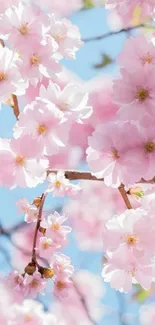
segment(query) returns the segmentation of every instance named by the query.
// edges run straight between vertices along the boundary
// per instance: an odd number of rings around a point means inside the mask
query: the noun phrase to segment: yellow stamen
[[[54,231],[58,231],[60,229],[60,225],[56,223],[55,222],[52,226],[52,228]]]
[[[16,157],[16,164],[22,166],[24,166],[25,162],[25,160],[23,156],[21,155],[20,155]]]
[[[19,32],[23,35],[27,35],[29,31],[28,24],[27,22],[26,24],[22,24],[19,29]]]
[[[60,188],[61,184],[62,183],[58,180],[56,180],[55,185],[55,187]]]
[[[46,125],[42,124],[43,125],[39,125],[37,129],[37,130],[39,134],[40,135],[45,134],[47,130],[47,129]]]
[[[141,58],[142,63],[145,64],[146,63],[151,64],[153,60],[153,58],[149,52],[146,54],[146,55]]]
[[[4,72],[0,72],[0,81],[6,80],[6,74]]]
[[[118,159],[119,157],[118,151],[114,148],[111,150],[112,157],[115,159]]]
[[[155,144],[154,143],[150,141],[150,142],[145,143],[145,150],[150,153],[151,152],[153,152],[155,148]]]
[[[57,289],[61,291],[62,290],[66,287],[66,284],[64,282],[58,281],[56,285]]]
[[[149,92],[148,89],[142,88],[138,89],[138,90],[136,94],[136,100],[137,98],[140,102],[144,102],[149,96]]]
[[[137,241],[134,235],[130,235],[129,237],[128,235],[127,241],[128,245],[132,245],[131,246],[136,244]]]
[[[31,285],[31,288],[37,288],[39,284],[39,282],[35,279],[33,279],[30,285]]]
[[[34,54],[30,57],[30,62],[33,66],[34,65],[38,66],[40,64],[40,60],[38,56]]]

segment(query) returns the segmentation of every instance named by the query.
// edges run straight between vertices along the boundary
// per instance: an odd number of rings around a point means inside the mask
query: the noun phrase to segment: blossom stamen
[[[40,58],[35,54],[33,54],[30,58],[30,63],[33,65],[38,66],[40,63]]]
[[[19,29],[19,31],[23,36],[28,34],[29,30],[28,25],[28,23],[24,24],[22,24]]]
[[[16,157],[16,164],[20,166],[24,166],[25,162],[25,160],[23,156],[21,155],[20,155]]]
[[[47,128],[46,125],[42,124],[38,126],[37,130],[39,134],[40,135],[45,134],[47,132]]]
[[[155,147],[155,144],[153,142],[149,141],[150,142],[145,143],[145,148],[146,152],[150,152],[149,153],[154,151]]]
[[[148,89],[142,88],[138,89],[138,90],[136,94],[136,99],[137,99],[141,102],[145,101],[149,96],[149,92]]]

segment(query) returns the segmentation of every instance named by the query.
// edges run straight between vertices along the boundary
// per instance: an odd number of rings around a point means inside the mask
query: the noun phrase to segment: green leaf
[[[105,67],[113,62],[113,60],[110,56],[106,54],[102,54],[101,61],[100,63],[94,65],[95,70],[96,69],[100,69]]]
[[[83,1],[84,3],[84,8],[82,9],[89,9],[94,7],[92,0],[85,0]]]

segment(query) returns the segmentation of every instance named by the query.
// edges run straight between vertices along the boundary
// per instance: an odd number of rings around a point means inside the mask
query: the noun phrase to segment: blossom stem
[[[47,194],[48,193],[43,193],[41,197],[41,201],[38,214],[37,222],[35,230],[33,242],[32,255],[32,262],[36,264],[37,264],[37,260],[36,262],[37,256],[36,251],[37,239],[38,233],[40,226],[40,225],[42,218],[42,214],[45,201]]]
[[[129,32],[138,28],[141,28],[154,29],[154,27],[149,25],[141,24],[134,26],[130,26],[126,28],[123,28],[119,30],[115,31],[111,31],[100,35],[87,38],[83,39],[83,42],[97,41],[100,40],[107,38],[111,36],[119,34],[124,32],[126,32],[124,33]]]
[[[92,318],[89,312],[89,310],[85,301],[85,300],[82,295],[76,283],[75,284],[75,280],[74,279],[73,284],[74,288],[77,294],[78,295],[81,302],[84,310],[89,320],[93,325],[97,325],[97,324]]]
[[[60,170],[64,172],[66,178],[70,180],[87,180],[96,181],[100,181],[104,182],[104,178],[97,178],[97,177],[92,175],[91,172],[84,171],[72,170],[65,170],[67,171]],[[144,180],[143,178],[137,182],[135,183],[138,184],[140,183],[145,184],[155,184],[155,177],[151,180],[147,180],[149,181]],[[48,170],[47,173],[48,176],[50,173],[54,173],[56,174],[60,171],[58,170]]]
[[[118,189],[126,205],[126,206],[128,209],[132,209],[132,207],[127,194],[124,188],[124,187],[123,183]]]
[[[13,104],[12,106],[14,114],[17,120],[18,120],[19,115],[20,113],[19,109],[18,100],[16,95],[12,94],[12,98]]]

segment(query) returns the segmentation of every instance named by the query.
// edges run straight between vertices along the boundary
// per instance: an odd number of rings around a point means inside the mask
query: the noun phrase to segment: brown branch
[[[41,197],[41,201],[38,214],[38,218],[35,231],[34,236],[33,242],[32,255],[32,263],[36,264],[37,263],[36,258],[37,258],[36,251],[37,237],[40,226],[40,225],[42,218],[42,214],[45,201],[47,194],[48,193],[43,193]]]
[[[147,25],[143,24],[138,24],[140,25],[132,26],[127,27],[129,28],[124,28],[120,30],[116,31],[111,31],[100,35],[87,38],[84,38],[83,41],[84,42],[96,41],[104,39],[109,37],[115,35],[123,33],[129,32],[138,28],[142,28],[153,29],[155,28],[152,26]]]
[[[91,172],[84,171],[72,170],[68,170],[66,171],[60,170],[64,172],[66,178],[70,180],[85,180],[100,181],[104,182],[104,178],[97,178],[97,177],[92,175]],[[151,180],[149,180],[147,181],[142,178],[137,182],[135,183],[137,184],[141,184],[139,183],[146,184],[155,184],[155,177]],[[55,174],[59,172],[59,170],[48,170],[47,173],[48,176],[51,173],[55,173]]]
[[[18,100],[16,95],[12,94],[12,103],[13,101],[12,105],[13,111],[16,118],[18,121],[19,117],[18,119],[20,113],[19,109]]]
[[[123,183],[118,189],[124,201],[126,206],[128,209],[132,209],[132,207],[127,194],[124,188],[124,187]]]

